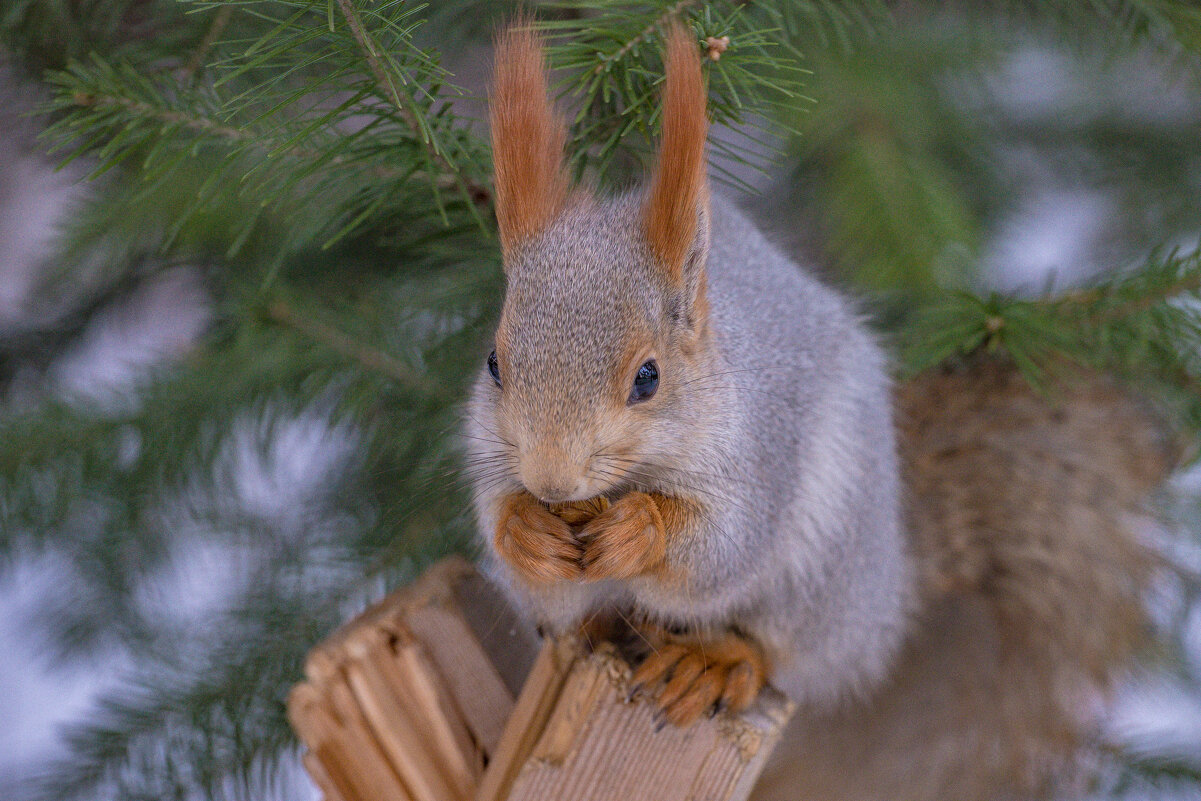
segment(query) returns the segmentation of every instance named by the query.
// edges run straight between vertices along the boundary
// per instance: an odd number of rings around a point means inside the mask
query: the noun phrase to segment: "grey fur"
[[[669,288],[653,264],[640,232],[640,192],[613,199],[578,202],[509,260],[505,316],[510,332],[503,390],[496,388],[484,368],[469,405],[466,447],[473,458],[491,460],[476,476],[476,509],[488,570],[529,614],[553,630],[569,630],[599,606],[622,603],[665,623],[712,629],[735,627],[766,647],[775,685],[798,701],[823,704],[869,690],[883,679],[904,635],[914,592],[912,572],[900,523],[898,474],[885,358],[846,300],[814,279],[772,246],[732,203],[716,197],[711,205],[710,249],[698,242],[693,286],[703,264],[707,272],[710,332],[690,363],[660,356],[661,388],[654,400],[619,413],[606,410],[616,364],[629,345],[631,329],[643,325],[671,356],[684,342],[688,323],[673,322],[672,311],[692,311],[692,296]],[[572,500],[636,489],[693,498],[705,509],[703,534],[671,543],[667,559],[690,575],[685,594],[648,576],[627,581],[527,586],[492,552],[497,500],[522,486],[522,477]],[[633,449],[642,476],[611,486],[600,452]]]

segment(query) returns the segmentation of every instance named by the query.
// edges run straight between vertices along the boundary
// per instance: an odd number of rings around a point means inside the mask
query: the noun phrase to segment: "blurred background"
[[[0,8],[0,779],[6,799],[316,798],[299,768],[281,705],[308,648],[346,617],[448,551],[471,551],[471,524],[452,439],[464,390],[482,367],[503,283],[491,214],[484,115],[491,32],[516,6],[501,2],[365,0],[6,0]],[[1187,446],[1200,424],[1201,10],[1194,2],[621,2],[534,4],[551,34],[557,89],[571,115],[576,172],[605,185],[623,185],[644,168],[656,123],[657,23],[681,12],[703,40],[728,36],[731,43],[707,63],[715,118],[713,174],[802,262],[858,295],[896,355],[898,377],[984,347],[1009,354],[1035,382],[1060,355],[1116,372],[1161,409]],[[1116,701],[1095,798],[1201,798],[1201,476],[1186,464],[1155,502],[1163,524],[1148,532],[1177,566],[1147,600],[1163,639]],[[1137,311],[1099,326],[1073,308],[1118,300]]]

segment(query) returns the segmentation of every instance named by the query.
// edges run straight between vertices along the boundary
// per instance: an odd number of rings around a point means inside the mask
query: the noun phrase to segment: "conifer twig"
[[[1159,303],[1164,302],[1178,295],[1195,291],[1201,288],[1201,271],[1184,277],[1144,296],[1127,302],[1100,315],[1100,321],[1112,321],[1149,308]]]
[[[352,0],[338,0],[339,6],[354,38],[361,50],[376,81],[378,87],[392,102],[398,112],[413,131],[427,146],[432,159],[438,160],[449,169],[453,170],[441,155],[436,143],[424,133],[414,114],[388,74],[376,53],[374,44],[353,7]]]
[[[80,92],[73,96],[74,103],[84,107],[118,107],[141,117],[186,128],[232,141],[261,143],[264,150],[277,150],[279,146],[270,142],[265,135],[218,123],[208,118],[169,109],[157,108],[146,102],[115,96]],[[420,170],[414,171],[375,164],[366,172],[374,177],[386,180],[414,179],[431,181],[440,189],[454,189],[459,183],[457,176],[443,173],[432,175]],[[490,203],[491,193],[486,186],[467,183],[471,198],[478,206]],[[322,158],[324,154],[318,150],[292,144],[287,146],[288,151],[299,157],[314,160]],[[342,154],[324,158],[330,166],[341,166],[353,162]]]
[[[75,104],[82,107],[113,107],[120,108],[140,116],[175,125],[181,125],[189,129],[219,136],[227,139],[243,141],[255,139],[250,133],[240,129],[220,124],[206,117],[187,114],[179,111],[157,108],[147,103],[129,98],[110,95],[102,95],[89,92],[77,92],[71,97]]]
[[[1201,272],[1184,276],[1148,294],[1093,316],[1097,322],[1105,322],[1117,320],[1136,312],[1145,310],[1172,297],[1201,289]],[[1073,306],[1086,307],[1099,301],[1106,295],[1109,287],[1098,287],[1067,292],[1046,302],[1055,307]]]
[[[461,186],[473,199],[491,197],[487,187],[462,178],[459,169],[445,157],[433,136],[427,133],[410,106],[410,98],[400,92],[379,58],[374,44],[369,34],[363,26],[351,0],[338,0],[339,7],[355,40],[359,46],[381,92],[391,100],[401,118],[409,127],[425,149],[430,162],[454,177],[455,183]]]
[[[607,65],[622,58],[631,50],[647,38],[657,29],[689,7],[696,5],[697,0],[679,0],[675,4],[667,8],[641,31],[625,43],[616,51],[608,57],[603,57],[594,69],[595,74],[601,73]]]
[[[203,38],[182,69],[183,78],[191,78],[199,71],[209,51],[219,38],[231,19],[233,10],[233,5],[224,5],[219,8]]]
[[[438,390],[424,377],[418,374],[398,359],[378,349],[365,344],[324,323],[298,315],[289,305],[282,301],[275,301],[268,306],[267,312],[270,319],[295,330],[353,360],[369,370],[386,376],[408,387],[430,395],[438,394]]]

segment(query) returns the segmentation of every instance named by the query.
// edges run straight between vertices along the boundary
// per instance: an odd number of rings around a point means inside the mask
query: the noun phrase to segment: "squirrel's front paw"
[[[606,510],[594,518],[581,529],[579,538],[583,544],[583,576],[585,580],[624,579],[650,572],[662,565],[666,551],[666,539],[662,515],[654,499],[645,493],[630,492],[615,502]]]
[[[516,571],[531,583],[546,584],[561,580],[575,580],[581,577],[582,550],[569,525],[563,520],[553,514],[530,494],[521,492],[508,496],[504,499],[494,540],[497,553]]]
[[[658,645],[636,670],[632,678],[633,695],[644,689],[652,691],[664,720],[678,726],[688,726],[707,710],[714,713],[721,710],[742,711],[750,705],[766,682],[768,670],[766,660],[760,648],[749,639],[733,633],[703,638],[695,635],[667,635],[657,638]]]

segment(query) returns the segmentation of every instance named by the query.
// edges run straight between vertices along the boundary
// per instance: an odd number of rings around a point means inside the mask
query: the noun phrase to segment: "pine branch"
[[[203,38],[187,61],[182,69],[183,77],[192,78],[202,67],[211,49],[220,38],[231,20],[234,9],[232,5],[226,5],[217,9],[212,21]]]
[[[211,118],[180,110],[155,106],[150,103],[132,98],[79,91],[71,95],[71,101],[81,108],[96,108],[102,111],[115,111],[124,115],[132,123],[148,121],[159,122],[169,126],[181,126],[187,129],[239,142],[258,141],[250,132],[222,124]]]
[[[212,118],[169,108],[156,107],[152,104],[125,97],[99,95],[80,92],[71,97],[78,106],[117,109],[125,112],[130,122],[158,122],[170,126],[177,126],[237,143],[253,143],[256,149],[268,151],[277,156],[287,154],[311,162],[322,161],[332,167],[353,166],[353,159],[345,155],[328,156],[322,149],[301,146],[285,140],[275,140],[259,131],[253,131],[224,125]],[[445,173],[433,175],[417,170],[397,168],[377,163],[367,172],[375,178],[400,181],[409,180],[431,182],[440,189],[452,189],[459,185],[458,175]],[[468,185],[474,204],[484,204],[490,199],[490,190],[485,186],[475,183]]]
[[[90,2],[65,2],[61,0],[8,0],[0,6],[0,42],[32,69],[63,68],[73,59],[81,58],[96,50],[112,53],[136,51],[151,42],[151,47],[166,56],[188,51],[203,34],[198,19],[187,14],[178,0],[94,0]]]
[[[1071,302],[1080,304],[1089,309],[1094,322],[1099,325],[1121,320],[1135,314],[1147,311],[1160,304],[1195,294],[1201,289],[1201,271],[1183,271],[1179,276],[1161,286],[1152,288],[1147,294],[1122,300],[1118,305],[1102,309],[1094,308],[1105,299],[1106,290],[1099,288],[1072,298]]]
[[[588,8],[593,13],[575,18],[544,20],[537,25],[549,35],[551,63],[566,74],[557,86],[578,110],[571,124],[572,152],[577,175],[594,168],[602,175],[620,180],[632,165],[645,161],[658,123],[657,85],[662,76],[661,39],[671,21],[680,20],[694,31],[709,77],[711,117],[716,124],[737,124],[755,115],[768,120],[771,109],[800,98],[805,72],[799,67],[800,54],[778,38],[771,11],[746,10],[789,5],[772,3],[749,5],[729,0],[704,5],[687,0],[654,3],[572,0],[548,5],[567,12]],[[738,160],[753,164],[762,156],[751,150],[716,141]],[[710,48],[709,41],[722,43],[720,50]]]
[[[614,64],[623,60],[637,47],[643,43],[651,36],[655,34],[661,35],[669,23],[676,19],[686,10],[696,6],[700,0],[679,0],[652,19],[643,29],[623,43],[615,52],[609,55],[600,55],[597,64],[593,70],[596,75],[612,69]]]
[[[490,196],[490,190],[482,183],[467,181],[460,177],[458,168],[448,161],[434,133],[427,125],[423,125],[410,97],[399,89],[396,82],[380,59],[375,42],[365,29],[351,0],[337,0],[340,9],[357,42],[381,92],[390,98],[401,117],[426,147],[429,162],[442,170],[452,180],[473,198],[486,198]],[[402,84],[408,84],[403,75],[399,75]],[[399,71],[390,59],[388,65]]]
[[[1145,266],[1062,296],[1030,300],[994,294],[982,297],[962,292],[926,307],[902,332],[903,362],[911,374],[979,351],[1007,353],[1035,386],[1042,387],[1047,372],[1064,363],[1076,363],[1124,375],[1164,402],[1193,437],[1201,432],[1201,299],[1201,252],[1181,255],[1174,252],[1164,257],[1153,257]]]
[[[365,369],[377,372],[405,386],[426,394],[442,396],[442,392],[431,384],[427,378],[418,374],[398,359],[350,337],[333,327],[315,319],[300,316],[284,301],[270,303],[267,309],[270,319],[293,329],[362,365]]]
[[[1187,0],[1093,0],[1084,4],[1067,0],[1040,0],[1036,3],[1021,2],[987,3],[1002,11],[1055,20],[1061,23],[1063,30],[1074,37],[1085,31],[1094,36],[1101,30],[1121,42],[1139,44],[1146,42],[1175,54],[1187,51],[1201,54],[1201,9]]]
[[[295,682],[308,642],[336,622],[336,609],[317,570],[305,570],[292,557],[264,570],[242,612],[224,616],[190,633],[190,647],[172,651],[166,648],[154,660],[147,660],[123,688],[105,693],[91,722],[69,728],[65,738],[73,757],[45,768],[26,791],[32,799],[156,798],[183,797],[225,798],[231,782],[244,788],[247,797],[269,796],[275,767],[293,743],[275,688]],[[251,619],[261,622],[249,628],[244,624]],[[204,721],[205,729],[197,729],[195,721]],[[280,602],[290,599],[291,609]]]
[[[395,83],[380,61],[374,43],[366,32],[350,0],[336,0],[373,75],[381,92],[390,99],[401,116],[417,136],[430,146],[431,159],[442,157],[436,141],[430,135],[430,131],[420,124],[410,107],[407,97],[403,98]],[[452,167],[443,160],[443,164],[453,171]]]
[[[225,27],[232,33],[247,19],[259,26],[263,18],[277,22],[268,32],[243,43],[241,54],[229,56],[227,44],[210,44],[221,77],[209,85],[197,84],[185,75],[147,77],[132,65],[111,65],[99,57],[53,76],[60,89],[51,110],[61,117],[53,130],[72,158],[89,153],[101,159],[101,171],[137,159],[143,179],[152,184],[170,179],[181,159],[195,158],[197,144],[180,142],[179,128],[201,137],[200,143],[224,159],[204,188],[211,193],[220,182],[231,182],[263,208],[276,208],[278,218],[290,218],[297,209],[313,207],[298,219],[316,219],[316,209],[325,209],[324,246],[399,208],[418,214],[425,204],[415,204],[413,189],[424,184],[438,214],[448,225],[462,209],[479,219],[477,208],[491,197],[483,173],[482,144],[459,125],[447,106],[435,109],[444,72],[411,42],[412,25],[403,26],[414,11],[394,2],[372,13],[379,31],[371,31],[357,13],[331,32],[325,18],[304,10],[282,18],[251,12],[276,8],[269,0],[245,0]],[[294,79],[310,74],[308,82],[280,82],[279,73],[265,70],[266,59],[283,59]],[[258,213],[232,234],[231,253],[248,235]],[[398,85],[427,81],[419,104]],[[356,171],[380,178],[379,186],[365,187],[355,178]],[[290,171],[275,169],[272,159],[298,160]],[[442,194],[448,190],[459,196],[451,208]],[[201,198],[192,214],[208,199]]]

